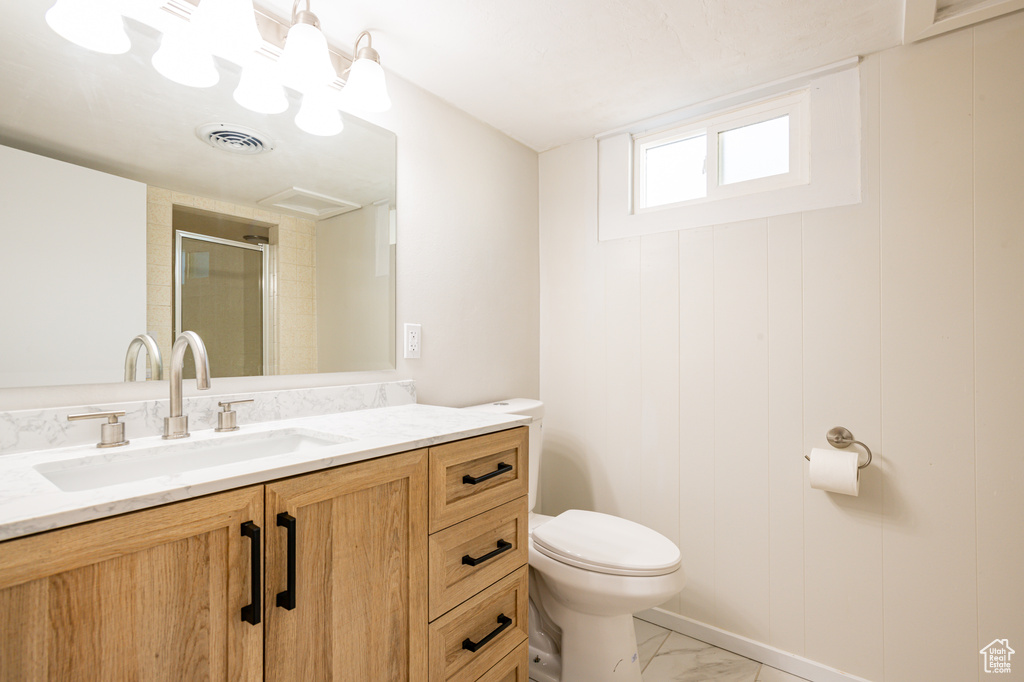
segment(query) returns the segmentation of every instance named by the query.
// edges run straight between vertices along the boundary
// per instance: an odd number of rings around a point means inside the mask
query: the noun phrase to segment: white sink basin
[[[190,439],[117,452],[107,451],[73,459],[36,465],[35,469],[62,490],[69,492],[88,490],[251,460],[280,455],[302,453],[329,446],[350,442],[354,439],[343,436],[291,428],[272,431],[215,436],[207,439]]]

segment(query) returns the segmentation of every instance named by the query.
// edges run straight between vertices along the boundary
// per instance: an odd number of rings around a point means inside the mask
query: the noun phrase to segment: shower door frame
[[[271,369],[271,333],[273,322],[271,288],[269,284],[271,280],[271,262],[269,244],[254,245],[231,240],[191,232],[175,230],[174,269],[174,336],[182,332],[182,321],[181,288],[183,284],[183,274],[184,260],[182,256],[182,239],[186,238],[211,243],[261,252],[261,269],[260,293],[262,304],[262,376],[268,376]]]

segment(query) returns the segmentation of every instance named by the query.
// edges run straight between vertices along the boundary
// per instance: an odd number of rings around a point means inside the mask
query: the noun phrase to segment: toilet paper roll
[[[855,496],[859,495],[859,484],[858,467],[859,453],[855,451],[850,451],[831,449],[813,448],[810,454],[809,480],[812,488]]]

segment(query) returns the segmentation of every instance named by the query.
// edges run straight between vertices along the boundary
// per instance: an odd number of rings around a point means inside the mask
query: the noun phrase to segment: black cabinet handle
[[[474,485],[499,475],[512,471],[514,467],[512,465],[504,463],[499,463],[497,469],[492,472],[475,478],[467,474],[463,478],[463,483]]]
[[[501,539],[497,540],[497,548],[494,550],[482,556],[475,558],[465,554],[462,558],[462,564],[472,566],[476,566],[512,548],[512,544]]]
[[[497,618],[499,626],[494,630],[478,642],[474,643],[468,638],[463,641],[462,648],[471,652],[476,652],[512,624],[512,619],[500,613]]]
[[[296,519],[287,513],[283,512],[277,515],[277,526],[287,528],[287,590],[276,594],[276,605],[292,611],[296,605],[296,544],[297,532]]]
[[[251,573],[250,577],[251,591],[251,603],[241,608],[241,619],[255,626],[261,622],[261,555],[260,528],[251,521],[241,523],[241,535],[250,539],[251,563]]]

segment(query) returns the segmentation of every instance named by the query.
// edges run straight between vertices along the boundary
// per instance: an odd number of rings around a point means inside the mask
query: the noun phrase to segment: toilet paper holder
[[[872,454],[870,448],[862,442],[855,440],[853,434],[846,428],[837,426],[829,430],[826,435],[828,441],[834,448],[844,449],[854,444],[862,446],[867,454],[867,461],[862,464],[858,464],[858,470],[868,467],[872,460]],[[809,456],[805,454],[805,459],[810,460]]]

